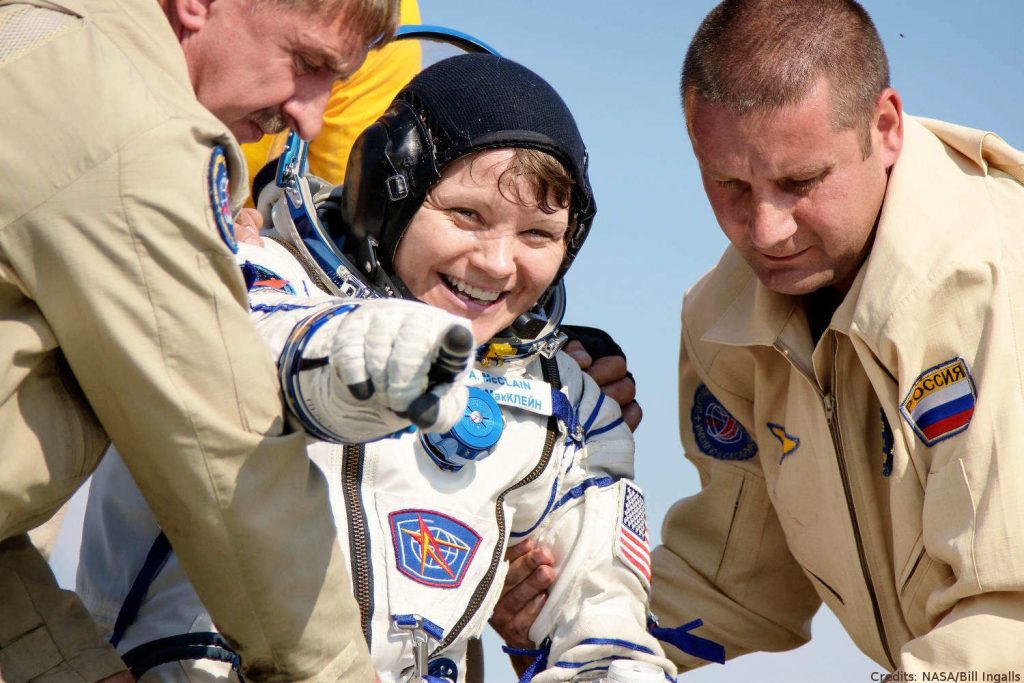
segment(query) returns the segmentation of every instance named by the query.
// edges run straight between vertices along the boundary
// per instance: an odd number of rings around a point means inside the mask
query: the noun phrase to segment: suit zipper
[[[433,657],[451,645],[459,634],[468,624],[479,609],[493,582],[498,568],[503,560],[503,542],[496,545],[487,571],[472,595],[466,611],[429,656]],[[495,517],[498,525],[497,538],[504,539],[506,524],[503,502],[507,494],[536,480],[545,470],[550,459],[558,432],[558,425],[556,416],[550,416],[541,458],[536,467],[522,479],[502,491],[495,502]],[[554,389],[558,388],[557,358],[542,358],[542,363],[544,379],[550,383]]]
[[[336,295],[325,282],[319,273],[317,267],[313,264],[292,244],[285,239],[274,236],[265,237],[276,242],[290,252],[294,258],[298,261],[305,271],[307,275],[319,289],[329,294]]]
[[[896,667],[889,645],[879,603],[867,561],[862,535],[860,530],[854,505],[840,427],[836,414],[836,398],[831,391],[823,391],[812,372],[805,368],[793,358],[789,349],[777,341],[775,347],[809,382],[821,400],[841,477],[844,494],[864,581],[870,597],[878,635],[884,652],[893,671]],[[838,357],[838,345],[833,334],[832,340],[833,350],[833,377],[835,377]]]
[[[345,445],[343,451],[342,478],[343,495],[349,532],[350,569],[354,595],[360,608],[361,624],[366,644],[371,644],[371,618],[373,610],[373,585],[369,562],[369,534],[368,523],[361,493],[365,448],[361,445]]]

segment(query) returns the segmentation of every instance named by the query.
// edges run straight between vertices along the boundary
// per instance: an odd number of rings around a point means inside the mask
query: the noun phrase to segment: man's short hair
[[[367,46],[374,48],[381,47],[393,38],[400,21],[400,0],[264,0],[282,7],[309,11],[313,15],[328,16],[344,14],[348,24]]]
[[[739,114],[770,111],[801,102],[821,76],[829,80],[833,102],[833,124],[839,131],[859,124],[865,126],[866,156],[870,154],[869,125],[880,93],[889,85],[889,67],[883,45],[874,24],[862,6],[853,0],[724,0],[707,15],[692,40],[683,65],[681,87],[684,108],[688,118],[690,98],[696,97]]]

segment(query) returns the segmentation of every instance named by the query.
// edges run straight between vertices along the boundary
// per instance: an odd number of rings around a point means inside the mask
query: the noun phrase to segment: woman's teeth
[[[445,275],[444,277],[448,284],[454,289],[470,298],[486,303],[494,302],[501,294],[500,291],[485,290],[475,287],[464,281],[450,276]]]

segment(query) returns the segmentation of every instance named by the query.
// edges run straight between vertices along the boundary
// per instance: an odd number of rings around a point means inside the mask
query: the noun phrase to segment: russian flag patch
[[[616,555],[639,576],[645,587],[649,590],[651,577],[651,566],[646,509],[644,496],[640,489],[629,481],[624,480],[621,496],[622,504],[620,514],[620,521],[616,546]]]
[[[929,446],[966,430],[970,423],[975,409],[976,393],[974,383],[964,359],[957,357],[926,370],[918,377],[901,403],[900,410],[904,418],[922,441]]]

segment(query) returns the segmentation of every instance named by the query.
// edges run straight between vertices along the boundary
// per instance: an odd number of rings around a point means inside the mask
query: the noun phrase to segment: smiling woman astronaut
[[[480,633],[501,590],[507,547],[529,537],[553,548],[559,576],[530,635],[546,645],[534,681],[552,681],[601,673],[615,657],[653,662],[671,676],[676,671],[648,630],[649,559],[643,494],[632,481],[633,439],[616,406],[557,346],[564,301],[560,283],[587,236],[595,212],[583,142],[565,103],[543,79],[512,61],[489,55],[465,55],[439,62],[418,75],[355,144],[343,186],[318,203],[319,216],[294,195],[279,192],[271,210],[276,227],[263,248],[241,244],[253,315],[278,358],[285,395],[299,426],[320,440],[309,449],[328,481],[341,547],[347,553],[371,656],[382,680],[464,679],[466,641]],[[98,619],[108,627],[137,672],[171,681],[230,675],[229,664],[178,660],[182,655],[231,660],[232,653],[215,631],[172,554],[156,572],[145,558],[168,553],[150,545],[161,532],[147,515],[122,466],[110,459],[93,484],[78,584]],[[478,344],[476,367],[461,370],[453,384],[468,387],[468,406],[453,428],[443,433],[410,430],[412,398],[429,394],[437,377],[431,340],[467,322]],[[317,290],[317,282],[329,291],[400,297],[392,300],[330,296]],[[112,567],[129,568],[129,577],[118,582]],[[438,425],[452,409],[443,398]]]

